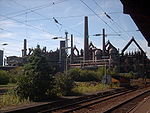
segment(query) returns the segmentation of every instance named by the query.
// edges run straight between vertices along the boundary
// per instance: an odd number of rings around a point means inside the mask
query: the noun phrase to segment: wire
[[[0,16],[2,16],[6,18],[17,22],[30,27],[33,28],[37,29],[38,30],[46,33],[51,34],[50,32],[44,30],[39,28],[40,27],[33,26],[29,24],[27,24],[25,23],[12,18],[8,17],[5,16],[0,14]]]
[[[61,26],[63,26],[70,29],[75,32],[81,35],[82,35],[82,34],[73,29],[66,26],[62,24],[54,17],[52,19],[53,19],[56,24],[56,25],[59,24]],[[44,17],[46,19],[50,19],[52,18],[49,18],[36,12],[31,10],[33,12],[39,15],[40,16]],[[53,5],[57,4],[59,3],[54,3],[53,1]],[[25,9],[26,7],[22,5]],[[66,1],[68,0],[64,0],[63,2]],[[58,27],[59,31],[60,31],[59,27],[57,26]],[[58,2],[61,3],[62,3],[62,2]]]
[[[106,11],[95,1],[97,0],[93,0],[96,5],[103,11],[106,17],[115,23],[116,23],[117,26],[125,32],[125,31],[118,23],[114,21],[112,17],[110,15],[109,16],[107,12],[106,14]],[[122,39],[126,41],[126,39],[124,37],[120,36]],[[131,36],[129,34],[125,34],[129,37]],[[119,12],[114,12],[117,13],[121,13]],[[110,14],[110,13],[109,12],[109,14]],[[118,30],[119,30],[119,29],[118,28]]]
[[[119,33],[117,32],[105,21],[92,9],[82,0],[80,0],[83,4],[95,14],[99,19],[103,22],[113,31],[117,34]]]
[[[114,21],[110,15],[109,16],[108,13],[106,13],[104,9],[95,1],[97,0],[93,0],[97,6],[99,6],[102,11],[103,11],[106,16],[107,17],[117,25],[119,29],[120,28],[128,37],[131,37],[129,33],[129,30],[128,32],[123,29],[125,28],[122,28],[120,24],[119,24],[115,21]],[[122,13],[120,12],[111,12],[114,13]],[[139,41],[141,42],[140,39]],[[138,31],[137,29],[136,31]],[[122,38],[123,38],[123,37],[122,36]],[[134,44],[134,46],[135,46],[135,45]],[[109,15],[110,13],[111,14],[110,12]]]
[[[44,6],[42,5],[41,4],[38,8],[38,6],[28,9],[24,9],[26,10],[19,11],[19,14],[14,15],[9,18],[12,18],[23,15],[27,13],[35,12],[37,10],[43,9],[49,7],[53,5],[54,4],[45,4]],[[67,1],[69,0],[64,0],[60,2],[56,2],[55,5],[58,4],[62,3],[66,1]],[[13,14],[7,14],[3,16],[11,15]],[[2,21],[6,19],[1,19],[0,21]],[[40,14],[36,12],[36,14],[40,15]],[[20,3],[14,2],[18,4]],[[25,7],[25,6],[24,5],[24,7]],[[23,13],[22,14],[22,12],[23,12]]]

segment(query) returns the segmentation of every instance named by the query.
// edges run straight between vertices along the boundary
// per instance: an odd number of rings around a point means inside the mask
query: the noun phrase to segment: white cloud
[[[13,21],[9,20],[3,20],[5,21],[0,21],[0,25],[3,29],[3,27],[7,28],[14,27],[21,27],[21,25]]]
[[[13,33],[0,33],[0,38],[9,38],[13,36]]]
[[[78,26],[84,23],[84,21],[82,21],[76,24],[71,26],[70,28],[73,28]]]

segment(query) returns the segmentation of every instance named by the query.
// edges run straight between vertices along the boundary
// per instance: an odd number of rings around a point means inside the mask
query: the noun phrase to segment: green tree
[[[70,94],[71,90],[74,86],[74,82],[72,78],[70,77],[72,76],[67,75],[64,73],[58,73],[56,74],[55,74],[53,82],[53,86],[52,84],[53,87],[51,91],[51,95],[54,96],[60,96]]]
[[[18,83],[17,92],[18,95],[22,98],[29,98],[30,100],[37,101],[46,98],[48,95],[48,91],[50,90],[51,86],[52,75],[49,74],[53,71],[49,68],[49,67],[48,63],[44,55],[44,54],[40,48],[39,44],[38,46],[37,44],[37,48],[34,49],[33,53],[29,58],[29,63],[25,64],[23,68],[24,69],[24,73],[22,77],[20,79]]]
[[[9,83],[9,79],[8,72],[6,71],[0,70],[0,85],[8,84]]]

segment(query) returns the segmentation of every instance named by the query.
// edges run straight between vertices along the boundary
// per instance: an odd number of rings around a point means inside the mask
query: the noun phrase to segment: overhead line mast
[[[95,34],[92,36],[103,36],[102,42],[103,42],[102,46],[103,50],[102,48],[103,52],[103,55],[105,55],[106,48],[105,45],[105,37],[110,36],[120,36],[120,34],[105,34],[105,29],[103,27],[102,34]]]

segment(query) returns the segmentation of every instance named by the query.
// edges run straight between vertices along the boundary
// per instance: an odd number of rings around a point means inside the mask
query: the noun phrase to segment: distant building
[[[3,50],[0,50],[0,66],[3,66]]]

